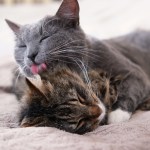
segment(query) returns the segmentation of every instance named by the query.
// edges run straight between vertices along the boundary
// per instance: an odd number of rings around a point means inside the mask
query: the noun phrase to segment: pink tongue
[[[31,67],[31,71],[35,76],[35,74],[39,74],[41,72],[46,70],[47,68],[46,64],[44,62],[43,64],[37,65],[32,65]]]
[[[34,65],[32,65],[31,68],[31,72],[34,74],[38,74],[38,66]]]

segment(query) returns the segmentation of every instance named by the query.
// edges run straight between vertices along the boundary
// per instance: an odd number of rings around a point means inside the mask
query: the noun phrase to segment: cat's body
[[[27,85],[21,101],[22,106],[19,114],[20,122],[21,127],[41,126],[45,126],[54,127],[74,133],[82,134],[86,132],[92,131],[100,125],[107,123],[107,116],[111,109],[113,104],[117,101],[118,91],[118,87],[122,79],[119,76],[115,78],[109,76],[104,72],[100,70],[92,70],[88,73],[90,80],[91,78],[91,83],[86,83],[78,74],[74,72],[67,68],[61,68],[57,67],[59,68],[55,68],[53,72],[45,72],[41,78],[35,79],[31,81],[27,80]]]
[[[138,108],[138,106],[148,100],[150,96],[150,70],[149,66],[150,60],[150,32],[144,31],[138,31],[129,35],[108,40],[104,40],[102,41],[94,39],[89,39],[81,29],[79,25],[79,6],[77,0],[64,0],[58,11],[55,16],[51,17],[46,17],[35,25],[20,26],[7,20],[7,22],[16,35],[16,41],[15,56],[16,60],[20,67],[22,72],[27,76],[33,76],[33,74],[39,74],[48,68],[52,72],[56,65],[63,66],[63,63],[69,67],[79,73],[83,71],[86,75],[86,70],[97,69],[101,69],[114,76],[119,74],[127,77],[121,84],[119,91],[118,102],[113,106],[113,110],[109,116],[109,123],[113,123],[118,122],[125,121],[129,119],[134,111]]]
[[[99,55],[102,59],[101,58],[98,62],[93,60],[91,64],[88,64],[93,68],[97,67],[103,69],[107,72],[111,72],[113,76],[114,75],[119,74],[124,75],[128,74],[128,79],[124,80],[119,90],[120,94],[117,102],[113,107],[114,111],[109,117],[109,123],[113,123],[128,120],[133,112],[137,109],[137,107],[148,99],[149,99],[150,95],[150,70],[149,66],[150,60],[150,46],[149,42],[150,32],[140,30],[142,31],[137,31],[133,33],[126,36],[116,38],[109,40],[101,41],[92,41],[91,44],[92,49],[95,49],[95,55]],[[101,49],[101,45],[105,45],[103,49]]]

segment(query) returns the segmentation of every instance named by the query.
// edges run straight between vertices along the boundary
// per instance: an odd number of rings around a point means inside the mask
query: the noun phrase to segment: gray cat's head
[[[63,1],[55,16],[48,16],[44,18],[35,24],[27,25],[19,25],[8,20],[6,21],[11,29],[12,29],[16,36],[15,58],[20,67],[22,73],[28,76],[32,76],[33,74],[37,74],[41,73],[44,69],[51,69],[58,64],[59,65],[64,63],[72,68],[78,68],[76,63],[84,57],[84,51],[87,45],[83,31],[79,28],[79,5],[77,0],[63,0]],[[72,65],[76,65],[74,66],[72,67]]]

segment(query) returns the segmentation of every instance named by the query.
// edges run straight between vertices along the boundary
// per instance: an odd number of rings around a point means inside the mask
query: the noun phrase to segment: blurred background
[[[150,29],[150,0],[79,0],[80,6],[80,17],[81,25],[85,32],[90,35],[95,36],[101,39],[109,38],[120,35],[125,34],[134,30],[138,28]],[[26,24],[33,23],[37,21],[47,15],[54,15],[56,12],[62,0],[0,0],[0,56],[3,57],[9,55],[13,56],[14,42],[14,35],[8,27],[4,20],[6,18],[20,24]]]

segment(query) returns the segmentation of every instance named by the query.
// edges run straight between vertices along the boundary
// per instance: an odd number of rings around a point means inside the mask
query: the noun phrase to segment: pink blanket
[[[13,95],[10,95],[0,92],[0,150],[150,150],[150,111],[144,112],[140,111],[135,113],[132,118],[128,122],[117,124],[102,126],[90,133],[83,135],[79,135],[73,134],[58,130],[59,129],[45,127],[41,128],[31,127],[33,128],[18,128],[17,125],[16,113],[18,108],[18,103]],[[11,70],[13,66],[10,60],[4,60],[0,65],[0,85],[9,85],[11,81],[11,74],[12,76]]]

